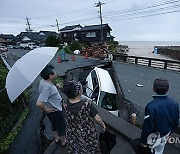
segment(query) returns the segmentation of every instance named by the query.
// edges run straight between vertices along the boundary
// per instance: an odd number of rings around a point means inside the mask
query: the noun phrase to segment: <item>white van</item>
[[[92,99],[95,99],[96,104],[102,107],[112,113],[118,116],[118,110],[117,97],[117,93],[114,84],[108,71],[97,67],[95,67],[89,74],[86,79],[86,95]]]

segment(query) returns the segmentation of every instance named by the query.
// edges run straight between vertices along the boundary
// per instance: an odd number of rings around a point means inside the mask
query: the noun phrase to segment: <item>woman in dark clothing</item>
[[[105,132],[105,128],[106,128],[104,123],[99,116],[97,111],[90,101],[80,100],[82,93],[82,85],[74,80],[68,82],[64,84],[63,90],[64,92],[67,96],[69,100],[68,100],[66,109],[65,114],[67,122],[67,150],[69,154],[97,154],[101,153],[100,150],[98,142],[98,138],[94,122],[94,120],[101,126]]]

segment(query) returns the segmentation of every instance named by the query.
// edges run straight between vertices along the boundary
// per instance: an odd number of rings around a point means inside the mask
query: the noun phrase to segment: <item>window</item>
[[[110,37],[110,32],[107,32],[107,37]]]
[[[109,111],[114,111],[118,109],[117,101],[117,97],[116,94],[107,93],[102,91],[101,91],[100,95],[99,104],[100,106]]]
[[[78,36],[77,35],[77,33],[74,33],[74,37]]]
[[[66,33],[64,33],[64,37],[67,37]]]
[[[86,37],[96,37],[96,32],[87,32],[86,35]]]

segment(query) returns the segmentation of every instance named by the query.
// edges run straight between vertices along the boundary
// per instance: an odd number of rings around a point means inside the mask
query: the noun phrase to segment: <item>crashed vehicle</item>
[[[102,107],[110,112],[115,115],[118,116],[118,111],[117,96],[117,92],[115,88],[114,84],[110,75],[108,71],[104,69],[96,67],[95,67],[89,74],[86,79],[86,94],[89,98],[94,99],[96,104]]]

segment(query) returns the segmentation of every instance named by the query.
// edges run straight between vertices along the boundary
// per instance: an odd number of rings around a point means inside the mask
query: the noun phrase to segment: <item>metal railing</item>
[[[180,61],[170,60],[161,59],[151,58],[143,57],[131,56],[119,54],[114,54],[113,56],[113,60],[117,61],[121,61],[129,63],[142,65],[145,66],[158,68],[170,70],[180,71]]]
[[[4,64],[9,71],[11,68],[2,55],[0,55],[1,58],[4,63]]]

